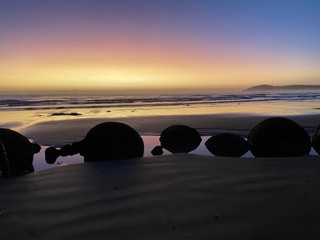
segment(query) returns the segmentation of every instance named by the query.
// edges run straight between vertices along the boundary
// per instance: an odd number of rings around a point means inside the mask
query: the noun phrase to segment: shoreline
[[[149,136],[159,136],[162,131],[171,125],[177,124],[186,125],[196,129],[203,136],[210,136],[221,133],[232,133],[246,137],[253,127],[264,119],[272,117],[268,115],[238,114],[210,114],[206,115],[186,115],[154,116],[140,116],[130,117],[108,118],[89,118],[48,121],[40,122],[22,129],[19,132],[28,138],[42,145],[55,146],[57,147],[83,139],[89,130],[96,125],[102,122],[121,122],[127,124],[136,130],[140,135]],[[311,136],[320,123],[320,114],[311,114],[309,115],[299,115],[283,116],[296,122],[306,130]]]

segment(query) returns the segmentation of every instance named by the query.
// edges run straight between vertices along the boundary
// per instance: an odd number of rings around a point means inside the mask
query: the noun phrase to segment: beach
[[[211,136],[220,133],[232,133],[241,135],[246,137],[252,128],[264,119],[271,117],[266,115],[234,114],[212,114],[208,115],[181,115],[159,116],[124,117],[122,118],[100,118],[80,119],[47,121],[36,124],[21,130],[20,132],[29,138],[44,145],[57,145],[59,146],[83,139],[88,131],[97,124],[104,122],[122,122],[134,128],[140,135],[155,136],[159,136],[163,130],[171,125],[178,124],[186,125],[195,128],[203,136]],[[303,127],[311,136],[320,122],[320,114],[312,114],[308,115],[300,115],[284,116],[293,120]]]
[[[245,92],[240,90],[231,92],[209,92],[172,93],[159,93],[135,95],[93,94],[62,94],[14,95],[0,95],[0,127],[12,129],[24,135],[32,142],[39,143],[42,147],[40,153],[34,155],[34,166],[36,171],[63,165],[83,162],[83,157],[78,154],[73,156],[59,157],[57,163],[50,165],[44,162],[44,152],[47,147],[51,146],[59,148],[65,145],[82,140],[92,127],[103,122],[119,122],[127,124],[136,130],[143,139],[145,147],[144,157],[152,156],[151,151],[155,146],[159,145],[159,136],[164,129],[172,125],[180,124],[195,128],[201,135],[202,141],[199,147],[191,153],[202,155],[212,155],[206,148],[204,144],[209,137],[222,133],[232,133],[246,138],[253,127],[263,120],[275,116],[281,116],[294,120],[306,130],[310,136],[314,134],[316,128],[320,122],[320,114],[319,110],[320,96],[318,92]],[[252,157],[249,151],[244,157]],[[163,154],[171,154],[165,150]],[[317,154],[311,150],[312,155]]]
[[[318,239],[320,232],[318,225],[320,214],[319,202],[320,198],[320,158],[313,149],[309,155],[298,157],[254,158],[250,152],[242,157],[216,157],[207,150],[203,143],[211,136],[222,133],[232,133],[246,138],[253,127],[263,120],[275,116],[283,116],[296,122],[312,135],[320,122],[320,115],[315,108],[307,114],[300,111],[298,115],[288,111],[281,114],[279,108],[273,116],[271,111],[256,113],[238,112],[214,113],[188,114],[182,110],[180,114],[172,114],[175,110],[169,107],[171,114],[125,116],[92,117],[64,116],[56,118],[46,117],[28,124],[17,124],[20,133],[42,146],[42,151],[34,156],[35,173],[0,180],[1,191],[0,204],[0,223],[3,237],[7,239],[125,239],[129,237],[135,239]],[[59,157],[55,165],[50,165],[45,162],[44,151],[48,146],[60,147],[83,139],[91,128],[102,122],[122,122],[134,128],[144,139],[144,157],[112,161],[84,163],[81,155]],[[159,142],[159,136],[164,129],[175,124],[186,125],[196,129],[201,135],[202,141],[199,147],[190,153],[172,154],[166,150],[163,156],[152,156],[150,152]],[[37,116],[33,110],[28,116]],[[9,126],[12,122],[4,123]]]
[[[209,115],[185,115],[132,117],[118,118],[104,118],[82,119],[65,120],[41,122],[19,131],[33,141],[42,144],[42,151],[34,156],[34,166],[36,170],[41,170],[57,166],[68,164],[79,163],[83,162],[83,157],[78,154],[73,156],[59,157],[57,162],[52,165],[45,163],[44,158],[44,152],[47,146],[61,147],[61,146],[82,140],[90,129],[97,124],[104,122],[121,122],[127,124],[135,129],[143,138],[145,147],[144,156],[148,157],[152,156],[151,151],[154,147],[160,144],[159,137],[162,131],[171,125],[178,124],[186,125],[194,128],[202,135],[202,141],[200,145],[196,150],[191,152],[195,154],[212,156],[205,146],[205,141],[216,134],[227,133],[232,133],[246,138],[253,127],[263,120],[269,118],[269,116],[244,114],[213,114]],[[295,121],[299,124],[311,135],[315,132],[316,127],[320,122],[320,115],[315,114],[311,115],[307,115],[285,116]],[[244,157],[253,157],[249,151]],[[312,148],[311,155],[318,155]],[[166,149],[163,154],[170,154]]]
[[[174,154],[170,155],[115,161],[77,164],[50,169],[18,177],[7,179],[1,178],[1,207],[0,222],[2,239],[125,239],[207,239],[318,239],[320,232],[318,225],[320,214],[319,200],[320,196],[320,157],[314,156],[287,158],[233,158],[193,155],[192,154]]]

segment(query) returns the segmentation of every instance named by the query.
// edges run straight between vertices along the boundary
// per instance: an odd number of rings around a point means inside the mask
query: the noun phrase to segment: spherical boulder
[[[3,176],[7,177],[20,175],[32,172],[34,171],[33,162],[33,155],[39,152],[41,147],[38,144],[32,143],[24,136],[17,132],[9,129],[1,128],[0,129],[0,166]]]
[[[230,134],[226,133],[224,134],[220,134],[210,137],[205,143],[206,148],[214,155],[216,156],[235,157],[240,157],[249,151],[249,143],[242,137],[234,134]]]
[[[142,157],[144,152],[144,144],[140,135],[131,127],[123,123],[115,122],[105,122],[100,124],[99,124],[89,130],[84,139],[78,142],[75,142],[70,145],[69,144],[64,146],[59,150],[52,147],[46,149],[46,159],[47,163],[52,164],[56,161],[57,157],[62,156],[73,155],[79,153],[84,157],[84,161],[87,162],[113,160]]]
[[[157,146],[152,152],[152,154],[157,155],[161,155],[162,153],[162,149],[160,152],[160,148],[164,148],[170,152],[173,153],[187,153],[194,150],[198,147],[202,140],[200,135],[198,131],[195,129],[188,126],[182,125],[173,125],[162,131],[159,141],[160,139],[161,146]]]
[[[265,120],[261,122],[253,128],[250,132],[248,136],[248,141],[250,145],[250,149],[252,153],[255,157],[289,157],[300,156],[305,155],[309,153],[311,149],[311,145],[310,138],[307,132],[299,125],[293,121],[289,119],[281,117],[274,117]]]
[[[113,160],[119,159],[132,158],[142,157],[144,152],[144,144],[142,139],[138,133],[134,129],[127,125],[122,123],[114,122],[106,122],[97,125],[90,130],[83,141],[83,148],[80,153],[84,156],[84,162],[90,161]]]

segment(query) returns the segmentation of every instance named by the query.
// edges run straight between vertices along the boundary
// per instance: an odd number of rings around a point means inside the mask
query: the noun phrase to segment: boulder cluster
[[[240,157],[249,151],[256,157],[292,157],[301,156],[309,154],[312,146],[320,156],[320,124],[312,137],[299,125],[295,122],[287,118],[279,117],[273,117],[265,120],[256,125],[250,132],[245,140],[243,136],[227,133],[215,135],[209,138],[205,143],[206,148],[215,156],[234,157]],[[144,152],[144,144],[142,139],[138,132],[131,127],[125,124],[116,122],[104,122],[92,128],[87,134],[83,140],[66,145],[59,149],[51,147],[47,148],[45,152],[46,161],[50,164],[54,163],[59,156],[63,156],[72,155],[80,153],[86,162],[112,160],[142,157]],[[24,136],[12,130],[0,128],[0,169],[4,177],[20,175],[34,171],[33,164],[33,155],[41,150],[38,144],[32,143]],[[188,153],[196,149],[200,144],[202,139],[199,133],[196,129],[183,125],[173,125],[163,130],[159,139],[160,145],[155,147],[151,152],[154,155],[163,155],[163,148],[172,153]]]
[[[63,156],[72,155],[80,153],[80,155],[84,156],[84,161],[87,162],[100,161],[113,160],[142,157],[144,152],[144,144],[140,135],[131,127],[125,124],[117,122],[104,122],[90,129],[83,140],[70,144],[64,146],[59,150],[52,147],[47,148],[45,152],[46,163],[53,164],[59,156]]]
[[[273,117],[265,120],[256,125],[249,133],[247,140],[243,137],[238,135],[228,133],[220,134],[210,137],[205,143],[206,148],[215,156],[234,157],[240,157],[249,151],[256,157],[294,157],[309,154],[312,145],[320,155],[320,125],[312,139],[312,144],[308,134],[303,128],[293,121],[287,118],[279,117]],[[175,125],[168,128],[163,131],[160,138],[161,148],[164,148],[173,153],[182,152],[189,152],[197,148],[201,141],[199,138],[200,134],[196,130],[186,126],[180,125]],[[162,153],[157,146],[152,152],[153,155],[160,155]]]

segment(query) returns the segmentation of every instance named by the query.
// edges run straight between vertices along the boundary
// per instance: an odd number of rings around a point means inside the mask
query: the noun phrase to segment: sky
[[[261,84],[281,85],[292,84],[320,84],[320,0],[160,0],[126,0],[0,0],[0,90],[67,90],[140,89],[219,88],[248,87]]]

